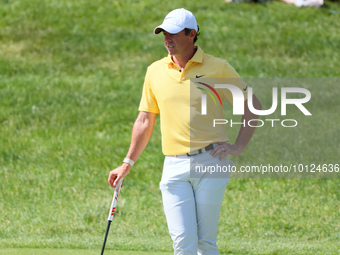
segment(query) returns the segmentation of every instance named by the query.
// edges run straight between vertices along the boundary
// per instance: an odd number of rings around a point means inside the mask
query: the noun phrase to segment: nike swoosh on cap
[[[245,91],[246,91],[248,87],[248,85],[242,90]]]

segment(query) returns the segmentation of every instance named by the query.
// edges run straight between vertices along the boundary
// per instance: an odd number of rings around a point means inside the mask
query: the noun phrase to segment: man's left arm
[[[248,107],[248,100],[244,100],[244,110],[245,108],[244,114],[242,117],[242,123],[245,123],[245,125],[242,125],[239,131],[235,144],[231,144],[223,142],[218,143],[219,145],[214,148],[211,153],[214,157],[220,155],[220,160],[221,160],[227,156],[228,154],[237,155],[241,154],[251,139],[255,131],[256,127],[252,127],[248,125],[248,121],[252,119],[258,119],[258,115],[256,115],[251,112],[250,111]],[[260,102],[254,94],[253,95],[253,105],[255,109],[260,110],[262,109],[262,106]]]

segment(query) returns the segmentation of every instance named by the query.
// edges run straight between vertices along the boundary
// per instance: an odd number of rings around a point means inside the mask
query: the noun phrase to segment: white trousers
[[[191,178],[190,173],[190,167],[194,167],[189,163],[194,161],[206,166],[219,164],[220,165],[234,165],[228,157],[221,161],[217,158],[213,158],[209,152],[190,157],[184,156],[174,157],[166,155],[160,187],[162,194],[163,204],[169,230],[173,243],[174,255],[215,255],[219,254],[218,248],[216,242],[217,230],[221,206],[226,186],[229,180],[229,176],[221,178],[210,178],[209,173],[199,178]]]

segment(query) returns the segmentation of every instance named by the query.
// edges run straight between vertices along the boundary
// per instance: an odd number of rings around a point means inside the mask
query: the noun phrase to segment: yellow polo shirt
[[[145,78],[139,111],[151,112],[160,114],[160,118],[162,139],[162,150],[165,155],[176,155],[186,153],[197,150],[215,142],[225,142],[229,141],[226,131],[225,125],[217,125],[213,128],[213,119],[223,119],[223,107],[220,102],[217,95],[218,94],[222,103],[226,100],[232,104],[232,97],[230,91],[226,89],[215,89],[216,93],[211,89],[215,84],[209,84],[210,79],[205,78],[236,78],[234,79],[228,79],[228,84],[232,83],[242,89],[246,100],[247,87],[236,71],[224,60],[204,53],[200,47],[196,46],[197,50],[193,57],[186,65],[183,71],[173,62],[170,55],[160,60],[153,63],[148,67]],[[207,115],[202,115],[201,108],[202,94],[207,94]]]

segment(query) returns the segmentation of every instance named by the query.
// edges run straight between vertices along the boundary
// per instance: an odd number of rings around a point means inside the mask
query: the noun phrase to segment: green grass
[[[23,255],[21,254],[30,255],[58,255],[62,253],[62,254],[67,255],[95,255],[99,254],[98,250],[72,249],[74,250],[68,249],[3,249],[5,250],[0,250],[0,255],[9,255],[7,254],[16,255]],[[112,253],[112,251],[106,249],[105,254],[124,255],[144,255],[149,254],[148,252],[134,251],[116,251]],[[165,252],[154,252],[151,254],[158,255],[170,255],[173,253]]]
[[[260,127],[246,150],[240,157],[231,157],[237,165],[271,163],[275,164],[302,163],[338,163],[339,125],[339,79],[329,82],[332,77],[339,77],[340,48],[339,15],[329,13],[327,8],[298,8],[278,2],[265,5],[243,4],[226,4],[222,1],[119,1],[71,1],[1,0],[0,5],[0,244],[1,252],[11,254],[39,254],[38,251],[77,254],[92,254],[100,251],[106,227],[106,219],[113,193],[106,182],[108,172],[121,163],[129,146],[131,130],[137,111],[145,72],[148,65],[166,54],[161,37],[153,35],[152,30],[159,25],[167,12],[178,7],[186,7],[195,13],[200,25],[201,34],[197,43],[208,53],[227,59],[243,78],[313,78],[313,82],[305,86],[312,92],[312,99],[306,106],[314,116],[305,118],[298,110],[291,110],[289,117],[299,119],[299,126],[293,129]],[[233,179],[228,186],[222,208],[218,239],[221,254],[340,254],[340,204],[339,179]],[[165,254],[172,251],[158,186],[161,175],[163,156],[161,152],[159,125],[158,121],[151,141],[125,182],[107,245],[112,254],[127,254],[131,251],[138,251],[132,254]],[[253,79],[254,90],[266,109],[271,105],[269,88]],[[228,128],[230,135],[234,141],[238,128]],[[330,9],[339,10],[337,3],[327,3]],[[31,250],[26,248],[49,248],[50,250]],[[325,85],[315,78],[325,78]],[[16,250],[3,250],[9,248],[23,248]]]

